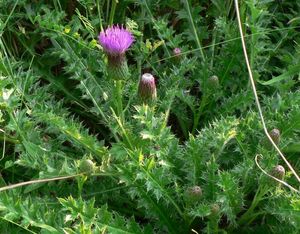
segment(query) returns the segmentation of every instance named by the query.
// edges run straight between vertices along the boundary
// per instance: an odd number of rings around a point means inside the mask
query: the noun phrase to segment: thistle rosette
[[[155,79],[153,75],[149,73],[146,73],[142,75],[142,76],[139,83],[138,94],[140,98],[144,103],[148,103],[156,100],[157,96],[156,86],[155,81]]]
[[[134,38],[132,34],[127,30],[117,25],[118,26],[112,26],[103,31],[99,35],[99,42],[102,47],[108,58],[108,74],[111,78],[116,80],[125,79],[129,76],[129,73],[125,53],[132,44],[134,42]]]

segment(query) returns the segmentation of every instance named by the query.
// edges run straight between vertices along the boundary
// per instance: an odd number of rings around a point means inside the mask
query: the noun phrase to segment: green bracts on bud
[[[275,128],[273,129],[269,132],[269,134],[270,136],[276,145],[278,145],[280,141],[280,133],[279,129]]]
[[[124,54],[120,54],[122,55],[108,56],[108,76],[110,79],[117,80],[126,80],[129,76],[129,71],[125,55]]]
[[[81,161],[80,160],[79,167],[79,171],[82,173],[90,174],[94,172],[95,168],[95,167],[94,163],[90,160],[89,159],[85,159]]]
[[[211,209],[211,215],[214,216],[218,215],[220,211],[220,207],[217,203],[213,203],[215,204],[212,204]]]
[[[278,165],[274,167],[272,171],[271,175],[278,179],[282,180],[283,179],[285,174],[285,170],[283,166],[279,165]]]
[[[142,75],[142,76],[139,83],[138,92],[139,97],[144,103],[148,103],[156,100],[157,96],[156,86],[155,81],[155,79],[152,74],[148,73],[146,73]]]
[[[280,141],[280,133],[279,129],[275,128],[270,131],[269,130],[269,134],[271,138],[276,145],[279,145]],[[261,142],[266,148],[270,150],[271,148],[272,150],[273,146],[271,142],[267,136],[265,136],[262,140]]]

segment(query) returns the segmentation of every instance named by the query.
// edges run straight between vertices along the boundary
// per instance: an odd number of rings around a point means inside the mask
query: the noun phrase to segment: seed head
[[[134,38],[132,34],[127,30],[117,25],[118,26],[113,26],[109,27],[105,30],[100,33],[98,39],[99,37],[99,42],[103,48],[106,53],[111,56],[117,56],[121,54],[124,54],[134,41]]]
[[[140,80],[139,85],[138,92],[139,96],[143,102],[153,101],[156,99],[157,95],[155,80],[155,79],[152,74],[148,73],[144,73],[146,74],[143,74]]]

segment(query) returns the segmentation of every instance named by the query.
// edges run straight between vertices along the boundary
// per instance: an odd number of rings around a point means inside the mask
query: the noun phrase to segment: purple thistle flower
[[[132,34],[124,28],[117,25],[118,26],[112,26],[101,32],[98,38],[99,38],[99,42],[103,48],[106,53],[111,56],[117,56],[121,54],[124,54],[134,41],[134,38]]]
[[[125,55],[126,50],[129,48],[134,41],[133,35],[127,30],[117,25],[118,26],[112,26],[103,31],[99,35],[99,42],[103,48],[108,57],[108,69],[107,69],[109,77],[115,80],[126,79],[129,75],[127,63]]]

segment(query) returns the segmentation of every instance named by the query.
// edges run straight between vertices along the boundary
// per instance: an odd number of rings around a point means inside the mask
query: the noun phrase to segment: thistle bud
[[[269,133],[270,136],[276,145],[278,145],[280,141],[280,131],[278,129],[274,128],[275,129],[272,129]]]
[[[155,79],[152,74],[148,73],[144,73],[146,74],[143,74],[140,80],[138,90],[138,94],[140,98],[143,102],[150,102],[155,100],[157,96],[156,86],[155,81]]]
[[[220,210],[220,206],[216,203],[214,203],[211,207],[211,214],[212,216],[216,216],[218,214]]]
[[[93,162],[91,160],[87,159],[88,160],[82,160],[79,165],[79,168],[80,172],[84,173],[89,174],[93,172],[95,168],[95,166]]]
[[[219,78],[215,75],[211,76],[208,80],[208,87],[211,89],[216,89],[219,85]]]
[[[202,195],[202,190],[200,186],[192,186],[194,187],[190,187],[186,190],[185,194],[185,198],[188,203],[195,203],[199,201],[201,199]]]
[[[181,49],[179,48],[175,48],[173,51],[173,55],[174,55],[176,59],[179,59],[181,55]]]
[[[274,167],[271,174],[278,179],[282,180],[283,179],[285,174],[285,170],[283,166],[279,165],[278,165]]]

